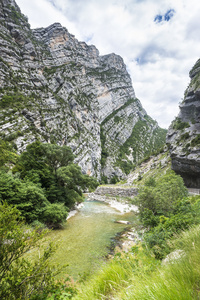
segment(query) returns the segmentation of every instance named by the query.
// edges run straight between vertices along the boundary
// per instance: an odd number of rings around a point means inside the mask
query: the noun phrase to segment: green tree
[[[67,211],[66,207],[62,204],[57,203],[51,204],[46,198],[44,190],[39,186],[30,181],[24,181],[19,178],[11,173],[0,172],[0,200],[7,201],[7,203],[15,206],[21,213],[21,214],[25,219],[27,223],[31,223],[37,220],[45,224],[49,227],[54,228],[58,228],[62,226],[66,220],[67,215]]]
[[[14,151],[11,145],[7,142],[1,139],[0,140],[0,154],[1,152],[0,159],[0,167],[6,166],[4,165],[6,164],[15,163],[17,158],[17,154]]]
[[[43,238],[46,231],[42,232],[42,233],[36,230],[28,229],[30,230],[25,229],[23,221],[20,213],[16,208],[5,203],[0,203],[0,299],[12,300],[23,299],[30,299],[38,294],[37,300],[40,294],[48,293],[49,290],[53,289],[55,275],[59,272],[59,268],[50,267],[50,260],[55,250],[55,246],[51,243],[43,250],[39,248],[40,255],[34,261],[27,258],[25,254],[33,248],[37,247],[39,241]]]
[[[42,144],[42,148],[44,149],[45,157],[48,164],[54,171],[55,176],[58,168],[65,166],[73,162],[74,158],[74,157],[71,150],[68,146],[62,146],[62,147],[56,144]]]
[[[21,212],[23,217],[25,217],[27,222],[30,223],[37,219],[40,220],[45,208],[49,203],[45,195],[43,190],[38,186],[31,182],[25,182],[21,180],[10,172],[8,173],[0,172],[0,199],[6,201],[10,204],[15,205]]]
[[[145,211],[150,210],[154,216],[158,215],[170,216],[174,211],[179,200],[186,196],[187,196],[188,192],[185,186],[182,178],[178,175],[176,175],[172,170],[159,179],[157,182],[152,181],[147,183],[147,185],[140,189],[137,198],[141,218],[144,218]]]
[[[188,192],[181,177],[172,171],[170,171],[155,182],[155,181],[151,179],[146,182],[144,187],[141,188],[137,197],[140,218],[144,225],[148,227],[148,229],[144,235],[144,239],[153,251],[156,258],[161,259],[168,253],[169,247],[167,240],[172,237],[176,233],[178,233],[182,230],[188,229],[193,224],[198,224],[200,221],[200,201],[199,197],[190,199],[191,198],[186,198]]]
[[[29,145],[28,144],[26,151],[21,154],[14,170],[14,172],[19,172],[22,179],[30,180],[41,185],[41,187],[45,190],[45,194],[49,202],[53,203],[58,202],[63,202],[67,207],[73,206],[74,202],[79,202],[83,200],[82,194],[82,190],[89,188],[93,189],[98,185],[97,181],[93,178],[83,174],[82,175],[81,168],[72,162],[74,158],[71,149],[66,146],[60,146],[52,144],[43,144],[37,141]]]
[[[76,202],[82,202],[83,200],[82,190],[86,190],[88,188],[94,189],[98,186],[98,182],[94,178],[84,174],[82,174],[81,169],[78,165],[74,164],[69,164],[68,166],[64,167],[60,167],[57,172],[59,186],[63,186],[65,192],[65,196],[68,202],[69,203],[73,204]]]
[[[49,228],[61,228],[64,222],[66,221],[67,215],[68,214],[65,206],[61,203],[52,203],[54,204],[49,204],[49,205],[45,207],[41,220],[46,224],[47,224]]]

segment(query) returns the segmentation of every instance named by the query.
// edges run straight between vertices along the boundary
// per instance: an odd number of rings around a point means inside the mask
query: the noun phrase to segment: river
[[[68,220],[63,230],[53,230],[48,236],[49,239],[55,241],[60,245],[54,256],[54,263],[63,265],[67,264],[60,277],[63,277],[64,274],[68,274],[75,279],[79,279],[92,273],[99,268],[104,261],[110,250],[111,243],[118,233],[123,231],[128,226],[114,222],[118,220],[126,220],[132,223],[134,222],[135,216],[133,212],[122,214],[104,202],[94,201],[87,201],[83,202],[83,206],[77,214],[69,219]]]

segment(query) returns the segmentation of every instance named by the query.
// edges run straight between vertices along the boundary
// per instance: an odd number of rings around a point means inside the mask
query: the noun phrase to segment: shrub
[[[173,213],[176,206],[177,201],[182,198],[186,196],[188,192],[185,186],[182,178],[178,175],[176,175],[172,170],[165,175],[160,178],[156,183],[152,181],[153,186],[149,185],[149,182],[147,182],[148,185],[141,188],[137,197],[136,200],[139,206],[140,216],[144,209],[148,209],[152,211],[154,215],[163,215],[168,216]]]
[[[24,255],[34,247],[37,247],[38,243],[47,231],[41,232],[32,229],[25,230],[23,221],[20,213],[16,208],[5,203],[0,203],[0,282],[1,286],[0,291],[0,298],[9,300],[26,299],[30,299],[34,296],[44,294],[44,292],[52,289],[54,285],[54,277],[59,271],[58,267],[56,271],[49,263],[51,257],[55,251],[55,246],[51,242],[46,249],[40,249],[40,256],[33,261],[31,261],[27,258]]]
[[[180,130],[184,129],[188,127],[190,127],[190,126],[188,122],[182,122],[180,118],[176,118],[173,122],[173,129]]]
[[[200,134],[198,134],[191,142],[191,146],[194,147],[198,145],[200,145]]]
[[[67,211],[65,206],[63,205],[65,204],[57,203],[53,203],[55,204],[51,204],[47,205],[44,211],[42,218],[42,219],[46,225],[47,224],[49,228],[60,228],[66,220],[67,216]]]

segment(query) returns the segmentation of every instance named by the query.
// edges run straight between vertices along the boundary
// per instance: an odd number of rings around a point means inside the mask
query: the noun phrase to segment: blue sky
[[[194,0],[77,0],[16,0],[22,11],[29,19],[32,28],[41,27],[45,27],[55,22],[60,22],[70,33],[74,34],[77,39],[95,45],[102,55],[114,52],[115,53],[122,56],[127,66],[127,69],[131,76],[136,95],[141,101],[143,106],[151,117],[158,121],[159,125],[164,128],[168,128],[171,122],[177,115],[179,110],[178,106],[184,96],[184,92],[189,83],[189,71],[200,56],[200,20],[199,16],[200,8],[200,0]]]

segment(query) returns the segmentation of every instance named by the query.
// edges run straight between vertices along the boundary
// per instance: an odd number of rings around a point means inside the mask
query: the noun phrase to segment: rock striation
[[[168,131],[167,138],[167,144],[168,144],[172,161],[172,169],[182,176],[184,180],[187,187],[196,188],[200,188],[200,60],[198,60],[190,72],[190,76],[191,80],[189,85],[185,92],[184,98],[180,106],[180,111],[178,116],[172,123]]]
[[[140,102],[135,95],[130,76],[127,71],[122,58],[114,53],[101,56],[95,46],[79,41],[63,27],[59,23],[55,23],[46,28],[40,28],[31,30],[27,18],[21,13],[20,9],[14,0],[0,0],[0,132],[1,138],[14,142],[18,152],[24,151],[27,145],[38,138],[43,142],[50,142],[70,146],[75,156],[75,161],[81,166],[83,173],[99,177],[103,176],[109,179],[113,177],[123,178],[129,169],[140,160],[163,145],[165,140],[165,131],[159,128],[157,123],[147,115]]]

